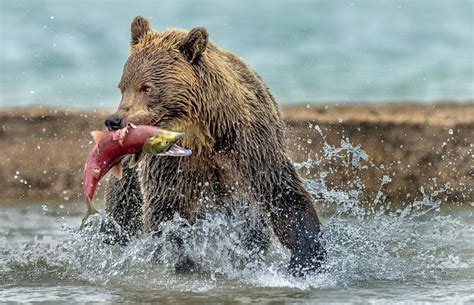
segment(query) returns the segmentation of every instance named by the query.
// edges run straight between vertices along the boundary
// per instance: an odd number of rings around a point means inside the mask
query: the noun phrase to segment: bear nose
[[[122,124],[122,118],[121,116],[117,114],[114,114],[109,116],[105,119],[104,123],[108,129],[109,131],[116,130],[120,129]]]

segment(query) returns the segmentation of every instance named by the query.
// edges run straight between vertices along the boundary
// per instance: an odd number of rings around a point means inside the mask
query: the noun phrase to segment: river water
[[[401,204],[388,203],[383,195],[383,185],[391,182],[388,175],[381,176],[381,190],[374,199],[368,202],[361,199],[365,188],[355,175],[353,190],[340,190],[326,186],[324,171],[304,180],[309,191],[317,198],[316,208],[322,217],[323,231],[322,237],[328,253],[322,272],[303,278],[294,278],[285,271],[290,253],[273,237],[267,255],[250,261],[241,239],[242,223],[257,214],[243,205],[236,205],[233,217],[216,209],[208,211],[192,228],[177,216],[162,227],[164,233],[159,238],[146,235],[133,239],[125,246],[104,243],[108,233],[100,233],[98,226],[103,221],[110,221],[103,212],[93,217],[91,225],[85,231],[77,231],[85,209],[83,203],[66,200],[60,203],[37,202],[31,204],[11,202],[2,203],[0,211],[0,301],[9,302],[83,303],[88,302],[148,302],[193,304],[224,303],[341,303],[474,303],[474,202],[458,203],[440,200],[443,189],[423,190],[424,197]],[[344,142],[342,147],[327,147],[321,158],[345,158],[347,168],[357,173],[374,164],[363,150]],[[199,271],[191,274],[176,274],[173,267],[176,260],[176,250],[168,240],[176,234],[184,239],[183,249],[199,266]],[[302,171],[318,164],[318,159],[294,165]]]
[[[473,99],[472,83],[474,42],[473,38],[474,14],[471,0],[422,0],[398,1],[356,0],[320,1],[304,0],[292,1],[284,0],[244,1],[188,0],[133,1],[91,0],[70,1],[48,0],[1,0],[0,5],[0,107],[36,104],[82,108],[116,107],[121,97],[117,87],[124,63],[128,55],[131,19],[139,14],[151,19],[152,26],[158,30],[176,27],[190,29],[196,26],[206,26],[214,43],[239,55],[260,74],[279,103],[330,102],[376,102],[414,100],[419,101],[449,100],[464,101]]]
[[[191,247],[203,265],[203,271],[189,275],[178,275],[172,271],[172,257],[165,257],[162,262],[153,264],[150,253],[157,242],[148,237],[133,241],[126,247],[105,245],[96,234],[76,232],[84,211],[82,204],[66,203],[62,205],[52,204],[3,204],[0,215],[0,299],[4,302],[36,301],[65,303],[78,302],[167,302],[179,301],[186,304],[217,302],[257,303],[277,302],[300,303],[327,302],[362,303],[379,302],[446,302],[453,303],[474,301],[474,268],[473,209],[466,207],[445,208],[425,212],[433,207],[411,208],[401,213],[373,215],[362,220],[352,217],[332,216],[323,220],[325,237],[329,256],[325,272],[305,279],[295,279],[287,274],[284,267],[289,255],[277,242],[273,243],[267,261],[241,266],[236,265],[230,256],[239,256],[239,246],[231,239],[232,226],[225,227],[224,220],[217,224],[213,221],[201,225],[200,243]]]

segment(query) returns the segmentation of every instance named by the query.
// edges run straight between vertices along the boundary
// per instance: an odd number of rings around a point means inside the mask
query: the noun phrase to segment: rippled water
[[[187,248],[199,260],[202,270],[196,274],[178,275],[173,270],[173,250],[167,249],[160,262],[153,262],[153,251],[161,241],[146,237],[133,241],[126,247],[105,245],[97,232],[78,233],[76,230],[83,212],[82,204],[69,204],[65,207],[49,204],[46,211],[39,205],[3,205],[0,222],[0,301],[135,301],[179,301],[192,303],[211,300],[230,301],[291,301],[295,302],[314,301],[364,302],[375,301],[473,301],[474,279],[473,212],[466,207],[444,208],[437,212],[431,206],[411,207],[401,213],[371,215],[362,220],[352,217],[332,216],[323,220],[324,232],[329,258],[324,272],[306,279],[294,279],[284,271],[289,253],[274,240],[267,260],[240,265],[235,262],[245,256],[232,234],[238,235],[238,230],[221,215],[217,222],[215,217],[199,225]],[[169,229],[177,223],[169,223]]]
[[[474,213],[473,203],[448,204],[437,198],[439,192],[426,193],[423,199],[406,203],[400,208],[391,208],[381,192],[371,203],[359,199],[365,188],[355,178],[353,190],[345,191],[326,187],[324,171],[306,181],[307,187],[318,199],[317,209],[323,219],[323,237],[328,254],[323,272],[301,279],[291,277],[285,269],[290,255],[274,237],[267,256],[249,260],[240,236],[244,219],[256,215],[243,206],[235,208],[235,217],[216,210],[209,211],[192,228],[178,217],[163,225],[163,235],[159,238],[146,235],[132,240],[127,246],[113,245],[102,242],[107,239],[107,233],[100,233],[98,227],[101,221],[112,221],[103,213],[96,216],[88,229],[80,233],[77,229],[85,209],[82,203],[64,202],[60,204],[43,203],[27,204],[6,203],[2,205],[0,216],[0,301],[93,302],[177,302],[192,304],[214,302],[266,303],[275,302],[302,303],[329,302],[357,303],[384,302],[433,302],[456,303],[474,301]],[[360,147],[353,147],[348,140],[343,140],[340,147],[326,146],[323,158],[345,158],[347,167],[355,172],[362,171],[368,166],[376,166]],[[184,251],[199,264],[199,271],[187,275],[176,274],[173,267],[176,260],[176,250],[168,240],[171,235],[183,237]],[[295,165],[302,170],[317,164],[318,159]],[[381,177],[381,185],[390,183],[390,177],[385,175]]]
[[[280,103],[292,103],[316,101],[397,101],[410,99],[431,101],[442,99],[460,100],[473,99],[472,76],[474,72],[473,59],[474,44],[473,35],[474,13],[471,0],[434,0],[388,1],[366,0],[311,1],[305,0],[227,1],[205,0],[115,1],[1,0],[0,5],[0,106],[15,106],[35,103],[54,106],[95,107],[116,107],[121,98],[117,85],[128,53],[130,22],[135,15],[143,15],[152,19],[152,25],[159,30],[172,27],[191,28],[197,26],[207,26],[211,38],[216,44],[238,54],[259,73]]]

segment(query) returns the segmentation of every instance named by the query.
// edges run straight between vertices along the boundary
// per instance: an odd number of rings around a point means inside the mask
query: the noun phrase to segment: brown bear
[[[106,118],[105,124],[111,130],[123,127],[128,123],[153,125],[187,133],[180,145],[191,149],[193,153],[188,157],[169,157],[146,155],[139,165],[138,170],[126,170],[122,180],[110,179],[106,198],[108,211],[125,230],[131,234],[138,232],[157,232],[162,222],[170,220],[176,212],[192,224],[200,208],[208,201],[230,203],[238,197],[258,206],[262,219],[271,225],[276,236],[291,252],[289,270],[296,275],[302,275],[320,268],[325,252],[320,241],[320,224],[310,195],[305,189],[291,162],[285,154],[284,127],[276,102],[259,76],[237,56],[217,46],[209,40],[207,30],[199,26],[188,32],[177,29],[170,29],[160,32],[151,29],[147,20],[139,15],[131,23],[131,43],[130,56],[125,64],[122,77],[118,86],[123,95],[117,112]],[[252,244],[265,243],[264,237]]]

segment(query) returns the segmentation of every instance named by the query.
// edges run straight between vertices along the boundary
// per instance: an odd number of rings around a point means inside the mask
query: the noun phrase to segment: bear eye
[[[140,92],[147,94],[151,93],[152,89],[152,88],[151,84],[147,83],[141,86],[143,87],[140,88]]]

